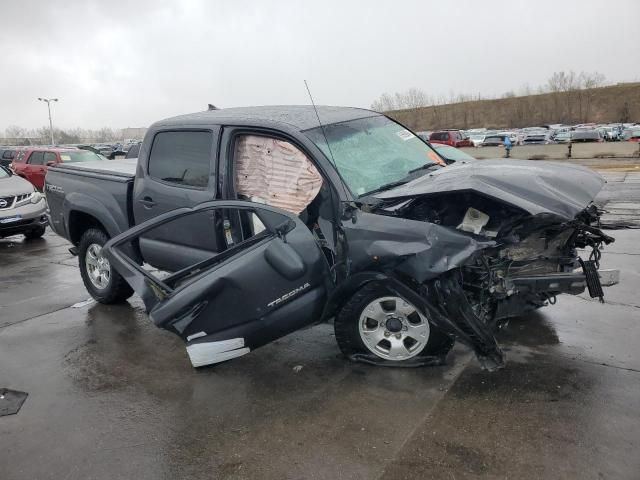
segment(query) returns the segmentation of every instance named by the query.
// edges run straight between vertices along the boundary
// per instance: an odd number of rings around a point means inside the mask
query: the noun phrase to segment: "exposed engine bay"
[[[600,210],[592,203],[569,221],[550,213],[531,214],[522,209],[472,191],[435,194],[408,200],[390,201],[378,206],[376,213],[434,224],[463,232],[480,242],[491,241],[468,258],[466,262],[435,279],[419,286],[420,295],[429,300],[431,314],[444,329],[472,346],[485,368],[494,369],[503,366],[504,357],[493,335],[495,331],[505,325],[511,317],[556,302],[556,295],[561,293],[580,294],[588,288],[591,296],[604,299],[599,283],[593,285],[584,279],[598,270],[602,247],[614,241],[599,228]],[[589,249],[588,258],[580,259],[577,249]]]

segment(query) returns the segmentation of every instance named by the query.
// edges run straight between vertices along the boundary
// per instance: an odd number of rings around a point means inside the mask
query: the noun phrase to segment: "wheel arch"
[[[97,200],[87,195],[76,192],[72,192],[65,197],[64,201],[63,210],[65,213],[66,229],[70,241],[77,246],[84,232],[90,228],[99,228],[111,238],[117,235],[122,231],[116,220],[106,208]]]
[[[404,298],[413,304],[424,314],[431,318],[432,316],[432,310],[429,305],[428,301],[401,279],[392,274],[376,271],[363,271],[351,276],[330,294],[321,318],[325,321],[336,315],[354,294],[369,283],[376,282],[383,283],[393,292]]]
[[[92,228],[96,228],[101,230],[108,234],[109,234],[108,230],[105,227],[95,216],[81,210],[70,210],[68,216],[68,226],[67,230],[69,235],[69,239],[74,245],[78,246],[84,232]]]
[[[404,282],[396,277],[383,272],[375,271],[362,271],[349,277],[346,281],[342,282],[330,295],[325,307],[321,319],[325,321],[336,315],[354,294],[368,284],[374,282],[384,283],[393,291],[420,307],[422,311],[429,311],[425,306],[425,301],[411,288]]]

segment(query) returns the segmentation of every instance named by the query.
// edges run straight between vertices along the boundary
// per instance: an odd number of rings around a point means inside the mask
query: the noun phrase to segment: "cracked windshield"
[[[377,116],[324,126],[326,142],[320,127],[305,132],[328,158],[333,160],[338,170],[353,193],[358,196],[391,187],[404,180],[411,171],[440,161],[438,155],[418,137],[400,125],[385,117]],[[327,147],[327,140],[330,146],[331,152]]]

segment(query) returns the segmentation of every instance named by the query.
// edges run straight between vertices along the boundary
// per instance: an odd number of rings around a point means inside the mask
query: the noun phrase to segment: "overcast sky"
[[[557,70],[600,71],[611,81],[640,80],[640,0],[603,1],[599,0],[455,1],[347,0],[297,1],[160,1],[113,0],[105,1],[0,0],[0,131],[13,124],[33,129],[47,124],[46,105],[36,100],[40,96],[57,97],[61,100],[53,106],[54,127],[146,126],[161,118],[205,109],[208,102],[224,107],[249,105],[309,103],[303,81],[307,78],[317,103],[368,107],[383,92],[392,93],[416,86],[435,96],[463,93],[494,95],[528,84],[535,88]]]

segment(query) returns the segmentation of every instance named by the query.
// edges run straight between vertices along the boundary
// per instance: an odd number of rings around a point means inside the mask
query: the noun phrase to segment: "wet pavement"
[[[598,201],[607,211],[602,218],[603,224],[612,227],[623,227],[628,226],[640,228],[640,171],[629,171],[627,172],[601,172],[603,176],[607,179],[608,184],[598,197]]]
[[[235,478],[286,479],[533,478],[640,478],[640,413],[640,230],[624,229],[610,232],[618,240],[603,252],[603,268],[621,268],[622,283],[606,290],[608,303],[603,305],[585,295],[559,297],[557,305],[511,322],[500,337],[509,350],[507,368],[495,373],[483,372],[466,349],[457,346],[445,366],[414,369],[388,369],[350,363],[341,357],[328,324],[303,330],[223,365],[192,370],[180,339],[155,328],[146,318],[139,299],[118,307],[90,303],[66,241],[48,233],[42,241],[24,242],[18,237],[0,240],[0,386],[30,393],[18,415],[0,417],[0,479]],[[633,174],[612,173],[600,202],[640,205],[640,183]]]

